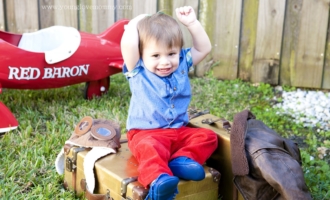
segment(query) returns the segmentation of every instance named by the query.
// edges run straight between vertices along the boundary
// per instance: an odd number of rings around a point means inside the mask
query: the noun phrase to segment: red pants
[[[217,135],[212,130],[201,128],[182,127],[175,129],[161,129],[141,130],[135,129],[131,130],[127,133],[128,139],[128,145],[132,153],[139,163],[138,169],[139,173],[138,181],[145,187],[147,186],[162,173],[166,173],[170,175],[173,175],[168,165],[168,162],[173,159],[180,156],[185,156],[190,158],[202,165],[210,156],[217,147],[218,140],[217,139]]]

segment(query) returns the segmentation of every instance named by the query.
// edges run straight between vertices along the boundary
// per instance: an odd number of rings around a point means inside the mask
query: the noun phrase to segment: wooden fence
[[[252,82],[264,82],[276,85],[288,85],[302,87],[330,89],[330,75],[329,8],[330,0],[0,0],[0,29],[15,33],[31,32],[54,25],[73,26],[82,31],[93,33],[100,33],[116,21],[123,18],[130,19],[142,13],[154,13],[159,10],[174,16],[174,8],[185,5],[190,5],[195,9],[199,19],[210,37],[213,47],[212,53],[196,68],[195,75],[202,76],[212,66],[214,76],[220,79],[234,79],[238,78]],[[185,42],[187,46],[191,45],[191,39],[184,26],[183,31],[186,38]]]

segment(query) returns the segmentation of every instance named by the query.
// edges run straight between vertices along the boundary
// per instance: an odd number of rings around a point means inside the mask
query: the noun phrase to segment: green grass
[[[129,103],[130,93],[127,81],[119,74],[111,77],[110,91],[101,98],[88,101],[83,99],[84,84],[80,84],[57,89],[41,90],[4,90],[0,96],[0,100],[14,113],[20,123],[19,128],[3,135],[0,139],[0,199],[76,199],[72,192],[64,190],[62,186],[63,177],[56,173],[54,162],[58,153],[80,119],[87,115],[97,118],[104,118],[117,121],[121,126],[121,132],[125,133],[125,124]],[[193,100],[190,106],[201,109],[209,109],[212,114],[232,120],[234,115],[244,109],[250,109],[257,117],[279,133],[286,137],[294,139],[300,144],[301,148],[306,182],[311,190],[314,199],[330,199],[330,184],[329,161],[329,155],[322,159],[318,158],[317,147],[323,146],[330,149],[330,132],[318,132],[312,129],[307,129],[298,124],[294,124],[288,116],[276,116],[277,110],[271,106],[275,103],[271,100],[276,93],[272,87],[266,84],[261,84],[257,86],[239,80],[227,81],[220,81],[208,76],[204,78],[192,78]],[[286,90],[293,90],[287,86]],[[315,159],[310,160],[311,156]]]

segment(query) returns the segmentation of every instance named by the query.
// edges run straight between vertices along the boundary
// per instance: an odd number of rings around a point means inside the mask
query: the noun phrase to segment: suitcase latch
[[[74,170],[76,166],[73,164],[73,160],[71,158],[67,157],[66,160],[66,165],[65,163],[66,169],[67,171],[72,172],[74,171],[72,170]]]
[[[76,164],[77,158],[77,154],[80,152],[85,150],[85,148],[81,147],[79,148],[74,148],[72,153],[73,157],[72,158],[68,157],[66,158],[65,167],[67,171],[72,172],[77,168]]]

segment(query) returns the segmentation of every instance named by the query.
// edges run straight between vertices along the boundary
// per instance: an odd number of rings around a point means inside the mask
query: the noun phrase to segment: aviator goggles
[[[116,136],[116,131],[110,124],[99,122],[101,123],[95,123],[95,119],[94,121],[93,118],[89,116],[86,116],[77,124],[74,131],[76,135],[80,137],[80,136],[84,135],[88,132],[90,131],[93,138],[97,140],[110,140],[114,137]]]

